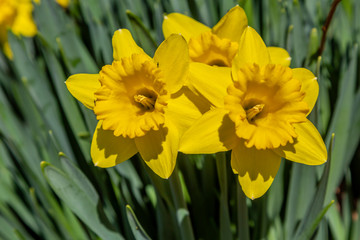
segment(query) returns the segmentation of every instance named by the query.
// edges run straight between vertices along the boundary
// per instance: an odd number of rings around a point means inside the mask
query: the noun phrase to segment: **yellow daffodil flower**
[[[7,30],[10,29],[14,34],[18,35],[22,35],[27,37],[31,37],[35,35],[37,31],[37,29],[32,17],[32,12],[33,8],[31,0],[0,0],[0,45],[7,56],[12,60],[12,54],[7,38]]]
[[[309,165],[319,165],[327,161],[327,153],[325,145],[315,126],[306,117],[311,111],[317,99],[319,88],[316,78],[310,71],[303,68],[290,69],[288,61],[284,62],[282,57],[272,57],[264,42],[254,29],[247,27],[240,40],[238,52],[232,63],[232,81],[225,75],[208,75],[211,79],[198,86],[199,91],[218,107],[207,112],[184,134],[180,144],[180,151],[187,153],[213,153],[223,151],[232,150],[231,159],[231,165],[234,173],[238,174],[238,178],[244,192],[249,198],[254,199],[260,197],[268,190],[276,175],[282,157],[292,161]],[[211,86],[212,90],[208,90]]]
[[[187,43],[182,36],[175,34],[171,36],[161,44],[155,53],[154,58],[149,57],[141,48],[137,46],[129,31],[125,29],[118,29],[113,36],[113,56],[114,60],[111,65],[104,66],[98,74],[76,74],[69,77],[66,82],[69,92],[87,107],[93,110],[99,122],[94,133],[91,148],[91,155],[95,165],[101,167],[111,167],[128,159],[138,152],[150,168],[158,175],[163,178],[169,178],[175,166],[180,137],[195,119],[199,118],[203,112],[208,111],[208,106],[202,105],[200,99],[191,100],[197,97],[189,90],[182,86],[187,76],[189,60]]]

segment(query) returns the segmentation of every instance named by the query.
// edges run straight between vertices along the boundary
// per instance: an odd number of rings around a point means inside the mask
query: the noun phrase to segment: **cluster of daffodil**
[[[0,0],[0,46],[8,58],[12,59],[13,55],[8,41],[7,32],[9,28],[15,35],[22,35],[28,37],[33,37],[37,32],[37,28],[32,16],[33,8],[33,4],[31,0]],[[69,0],[55,0],[58,4],[65,8],[69,5]],[[40,4],[40,0],[34,0],[35,3]]]
[[[286,50],[275,47],[267,47],[256,31],[248,25],[247,18],[243,9],[237,5],[229,11],[212,29],[182,14],[174,13],[164,16],[163,29],[165,41],[160,45],[151,59],[134,41],[130,32],[125,29],[116,30],[112,39],[113,51],[113,63],[103,67],[98,74],[76,74],[69,77],[66,84],[72,95],[93,111],[99,121],[92,139],[91,154],[94,164],[100,167],[112,167],[139,153],[144,161],[156,174],[165,179],[170,177],[176,164],[178,151],[188,154],[208,154],[231,150],[231,166],[239,181],[245,194],[252,199],[262,196],[270,186],[279,168],[281,158],[309,165],[319,165],[327,161],[327,151],[321,136],[307,117],[313,108],[317,99],[319,89],[316,77],[308,70],[301,68],[290,69],[290,58]]]

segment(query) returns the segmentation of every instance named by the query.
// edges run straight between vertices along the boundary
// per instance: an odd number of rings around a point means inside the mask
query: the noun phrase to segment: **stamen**
[[[265,105],[266,104],[258,104],[256,105],[251,108],[247,110],[246,109],[246,113],[248,121],[252,121],[263,109]]]
[[[135,95],[134,98],[135,102],[138,102],[139,103],[148,110],[150,110],[154,109],[155,101],[153,98],[150,98],[146,96],[139,94],[137,95]]]

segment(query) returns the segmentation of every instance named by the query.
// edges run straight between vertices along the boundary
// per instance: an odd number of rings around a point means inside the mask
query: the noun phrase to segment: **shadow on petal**
[[[145,135],[141,137],[137,137],[135,141],[141,155],[145,162],[146,161],[150,161],[156,159],[158,159],[158,157],[163,151],[164,150],[163,145],[168,135],[168,128],[160,125],[159,130],[152,130],[148,131]]]
[[[91,148],[91,154],[94,164],[99,167],[111,167],[116,165],[130,158],[137,153],[137,149],[134,140],[129,138],[125,138],[121,136],[114,136],[113,131],[109,130],[104,130],[102,127],[102,121],[99,121],[93,137]]]
[[[228,149],[232,149],[236,147],[242,139],[238,138],[235,132],[235,123],[230,119],[228,114],[225,114],[222,120],[222,122],[220,127],[218,130],[219,136],[219,140],[224,144],[222,145]]]
[[[165,124],[158,129],[157,131],[151,130],[142,137],[135,138],[135,143],[138,149],[141,156],[145,162],[156,174],[165,179],[169,178],[173,171],[176,164],[176,159],[179,147],[179,134],[176,128],[170,120],[166,120]]]
[[[246,196],[252,199],[260,197],[268,190],[272,183],[276,175],[280,165],[281,157],[274,153],[270,150],[258,150],[254,147],[248,148],[241,142],[232,150],[231,165],[235,174],[238,174],[239,181]]]
[[[272,150],[280,156],[292,161],[308,165],[321,165],[327,161],[327,150],[323,140],[321,136],[314,125],[308,120],[306,122],[294,124],[295,131],[298,136],[294,141],[294,143],[289,143],[283,147],[280,147]]]
[[[178,98],[182,96],[183,95],[189,99],[194,105],[201,114],[203,114],[208,111],[210,110],[211,104],[208,100],[199,93],[200,94],[196,94],[192,91],[186,86],[183,86],[179,91],[171,95],[171,98]]]

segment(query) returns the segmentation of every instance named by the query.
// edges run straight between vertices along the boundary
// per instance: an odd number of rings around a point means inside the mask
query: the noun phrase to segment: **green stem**
[[[220,239],[232,239],[232,235],[230,225],[230,221],[228,203],[228,191],[227,174],[226,153],[224,152],[219,152],[221,153],[216,153],[216,163],[218,176],[219,180],[220,190]]]
[[[177,169],[177,167],[175,167],[174,171],[169,179],[169,182],[174,205],[176,213],[175,214],[178,225],[181,235],[181,239],[186,240],[191,240],[195,239],[194,236],[190,217],[189,212],[186,205],[185,200],[180,181],[179,177],[179,173]]]
[[[239,183],[237,181],[237,204],[238,208],[237,213],[237,219],[238,225],[237,230],[238,228],[238,239],[241,240],[248,240],[250,239],[249,234],[248,212],[246,201],[246,197],[241,188]]]

